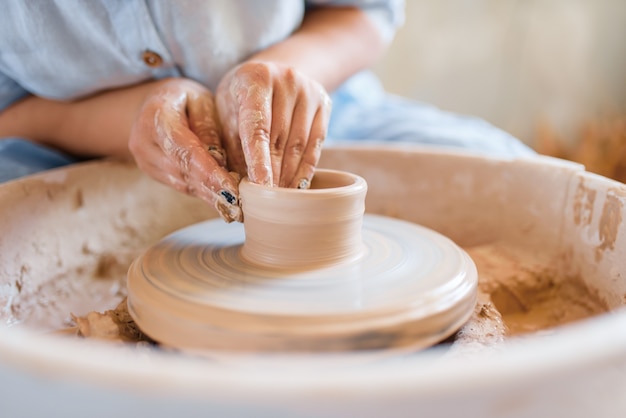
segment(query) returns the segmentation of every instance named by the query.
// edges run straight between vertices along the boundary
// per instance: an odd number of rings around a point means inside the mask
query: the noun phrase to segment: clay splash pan
[[[624,401],[626,354],[626,186],[587,172],[579,165],[549,158],[505,160],[415,148],[332,147],[323,154],[322,167],[356,173],[368,182],[365,214],[383,216],[423,226],[451,239],[473,259],[478,271],[477,302],[466,325],[433,349],[371,363],[352,363],[353,354],[334,356],[333,367],[317,367],[321,355],[282,357],[268,368],[265,359],[245,354],[235,355],[228,364],[153,350],[134,349],[53,333],[74,326],[73,318],[113,309],[126,295],[126,272],[133,261],[165,237],[187,227],[217,218],[205,205],[151,181],[132,166],[113,162],[94,162],[41,174],[0,186],[0,379],[6,411],[34,415],[50,407],[66,416],[85,416],[75,409],[77,391],[99,401],[103,411],[123,415],[114,405],[126,405],[158,417],[173,409],[192,416],[206,410],[238,413],[270,411],[295,412],[304,408],[319,415],[338,416],[347,409],[365,416],[417,410],[445,415],[488,416],[507,400],[527,411],[545,412],[558,403],[558,412],[577,414],[609,408],[614,417],[626,413]],[[38,392],[38,402],[24,403],[20,394]],[[42,381],[54,382],[55,391],[40,391]],[[589,382],[594,382],[594,399],[586,396]],[[525,403],[516,403],[522,387]],[[568,402],[551,402],[566,397]]]

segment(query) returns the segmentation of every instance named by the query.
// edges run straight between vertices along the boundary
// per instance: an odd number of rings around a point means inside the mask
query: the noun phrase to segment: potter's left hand
[[[217,89],[216,102],[225,140],[224,144],[228,158],[228,166],[243,176],[248,176],[252,182],[274,186],[307,188],[320,157],[322,144],[325,139],[331,106],[330,98],[322,85],[291,67],[273,62],[256,61],[241,64],[225,75]]]
[[[154,87],[149,92],[139,110],[131,130],[128,146],[138,166],[146,173],[155,179],[178,190],[197,197],[213,205],[225,221],[229,222],[242,220],[241,209],[238,204],[238,179],[226,170],[226,160],[222,151],[220,129],[211,92],[193,80],[172,78],[153,83]]]

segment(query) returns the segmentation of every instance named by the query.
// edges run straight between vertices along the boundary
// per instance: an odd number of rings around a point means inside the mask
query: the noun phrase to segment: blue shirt
[[[30,0],[4,2],[0,20],[0,110],[29,93],[50,99],[67,100],[79,98],[99,91],[165,77],[180,76],[195,79],[213,90],[228,70],[252,54],[288,37],[301,23],[306,7],[318,5],[354,5],[362,8],[376,25],[384,38],[390,39],[403,19],[403,0],[301,1],[293,0],[94,0]]]

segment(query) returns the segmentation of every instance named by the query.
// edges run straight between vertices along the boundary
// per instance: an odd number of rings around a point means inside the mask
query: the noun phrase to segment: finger
[[[230,87],[230,83],[220,84],[216,97],[216,106],[222,126],[222,131],[224,140],[223,144],[226,152],[227,160],[227,164],[230,169],[236,172],[242,177],[247,176],[247,168],[239,134],[239,106],[235,94],[228,91]]]
[[[189,175],[189,173],[181,171],[179,163],[174,160],[169,158],[164,155],[162,149],[156,144],[153,146],[145,149],[142,156],[143,158],[142,170],[160,182],[170,186],[183,193],[195,196],[198,196],[197,187],[197,183]],[[209,203],[213,204],[213,200]]]
[[[187,179],[183,179],[179,165],[164,155],[162,150],[158,144],[153,142],[142,148],[141,153],[136,155],[137,159],[137,163],[140,169],[154,179],[161,183],[171,187],[180,192],[185,194],[194,195],[194,191]]]
[[[212,95],[206,91],[199,94],[190,94],[188,98],[187,110],[189,126],[191,130],[205,146],[206,150],[221,166],[225,167],[227,163],[226,152],[221,145],[222,132]]]
[[[199,198],[211,204],[225,221],[230,222],[236,221],[243,222],[243,217],[239,203],[237,193],[232,191],[233,185],[224,183],[231,183],[238,184],[238,175],[233,175],[222,168],[217,169],[209,179],[204,180],[195,176],[192,169],[189,174],[183,171],[173,162],[168,161],[169,164],[157,168],[159,174],[152,176],[182,192]],[[220,177],[223,180],[215,180]]]
[[[192,178],[188,179],[183,179],[178,167],[171,161],[168,160],[159,166],[151,165],[145,172],[149,173],[151,177],[160,182],[173,188],[182,193],[202,198],[202,194],[207,188],[206,184],[196,181]],[[211,192],[212,197],[202,199],[213,205],[217,212],[225,221],[230,222],[234,221],[243,222],[243,216],[241,211],[238,206],[233,206],[229,201],[230,197],[227,197],[223,190],[218,196]],[[238,177],[236,174],[233,178],[238,182]]]
[[[279,183],[280,187],[288,187],[292,182],[299,166],[303,155],[305,151],[316,109],[312,107],[303,93],[298,98],[293,114],[288,139],[284,149],[284,153],[282,161],[281,176]]]
[[[287,70],[282,78],[279,86],[274,86],[272,101],[272,108],[270,138],[270,154],[272,169],[273,185],[278,187],[281,176],[282,164],[285,146],[288,140],[297,96],[296,91],[297,82],[294,70]]]
[[[159,182],[168,186],[184,194],[193,195],[193,192],[188,183],[181,178],[179,170],[171,161],[165,160],[162,164],[158,165],[151,163],[149,163],[142,168],[143,171]]]
[[[204,147],[191,145],[187,147],[189,161],[181,163],[181,173],[183,180],[187,181],[190,194],[212,203],[223,219],[229,222],[238,220],[241,221],[241,210],[239,205],[238,186],[236,180],[205,151]],[[188,176],[184,176],[187,171]]]
[[[171,164],[168,158],[164,156],[160,146],[154,142],[144,142],[141,147],[135,146],[132,152],[136,163],[140,170],[153,178],[166,185],[171,186],[180,191],[184,191],[184,189],[178,182],[173,174],[178,172],[178,169],[173,170],[169,167]],[[173,180],[169,181],[170,175]]]
[[[291,181],[287,186],[305,189],[309,187],[321,155],[324,141],[326,137],[329,118],[330,118],[330,102],[323,104],[317,111],[313,120],[310,133],[307,144],[299,165]]]
[[[255,183],[271,186],[273,184],[270,151],[271,105],[272,91],[268,83],[257,83],[245,83],[240,88],[238,94],[240,104],[239,113],[239,132],[244,156],[247,167],[247,173],[250,180]],[[262,79],[269,80],[269,74]]]
[[[172,165],[178,169],[177,173],[171,174],[175,177],[181,179],[187,186],[186,192],[213,204],[224,220],[229,222],[241,219],[241,212],[238,199],[238,185],[236,181],[206,150],[204,145],[197,137],[185,124],[172,122],[162,117],[159,112],[155,118],[155,123],[162,128],[164,134],[161,149]],[[158,156],[154,156],[154,161],[158,161]]]

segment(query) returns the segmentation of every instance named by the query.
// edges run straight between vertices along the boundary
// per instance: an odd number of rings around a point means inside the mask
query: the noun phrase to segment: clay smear
[[[580,276],[564,276],[547,266],[535,265],[508,249],[497,245],[488,245],[466,249],[475,262],[479,271],[479,287],[482,292],[488,295],[493,306],[500,314],[506,327],[506,335],[511,336],[539,331],[570,323],[607,312],[607,306],[595,293],[587,287]]]

